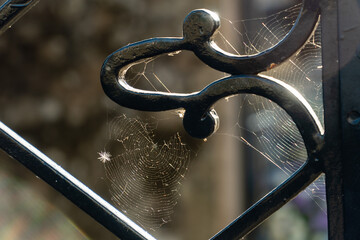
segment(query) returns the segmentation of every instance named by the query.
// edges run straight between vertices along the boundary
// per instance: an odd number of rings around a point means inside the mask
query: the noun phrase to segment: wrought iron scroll
[[[122,106],[145,111],[162,111],[179,108],[185,108],[184,127],[192,136],[200,138],[208,137],[216,131],[220,123],[216,112],[212,107],[216,101],[230,95],[245,93],[251,93],[263,96],[275,102],[289,114],[296,124],[303,138],[308,154],[308,159],[304,165],[288,179],[254,205],[227,227],[214,237],[214,239],[228,239],[241,238],[252,230],[274,212],[289,201],[318,177],[323,171],[323,160],[319,156],[322,149],[324,132],[321,125],[314,112],[304,98],[294,89],[282,81],[256,74],[262,71],[275,67],[298,51],[311,35],[318,21],[319,13],[319,0],[303,0],[303,7],[293,27],[286,37],[275,46],[259,54],[248,56],[239,56],[228,53],[219,48],[212,39],[220,25],[219,17],[210,11],[203,9],[193,11],[185,19],[183,29],[183,38],[155,38],[132,44],[120,49],[109,56],[104,63],[101,72],[101,80],[105,93],[113,100]],[[0,121],[0,147],[41,178],[52,186],[119,237],[123,239],[154,239],[150,235],[43,154],[15,133]],[[188,50],[194,52],[197,57],[212,68],[232,74],[233,76],[216,81],[198,92],[189,94],[168,93],[139,90],[128,85],[125,76],[127,69],[141,60],[162,54],[174,52],[180,50]],[[0,34],[5,31],[40,0],[8,0],[0,8]]]
[[[287,203],[321,175],[323,171],[322,159],[318,157],[322,148],[324,131],[318,119],[313,110],[304,98],[296,90],[280,80],[260,75],[258,73],[277,66],[301,49],[313,32],[319,18],[319,0],[303,0],[302,8],[296,21],[289,33],[275,46],[255,55],[245,56],[234,55],[224,51],[212,40],[220,25],[219,17],[214,13],[205,9],[194,10],[185,18],[183,26],[183,37],[175,38],[153,38],[128,45],[116,51],[107,57],[101,69],[101,83],[106,94],[114,101],[122,106],[138,110],[149,111],[162,111],[181,108],[185,109],[183,124],[185,129],[192,137],[205,138],[216,132],[220,122],[216,112],[212,107],[216,101],[234,94],[249,93],[260,95],[274,101],[288,113],[295,123],[301,134],[307,150],[308,158],[304,165],[296,172],[279,186],[259,201],[214,237],[214,239],[238,239],[246,235],[273,213]],[[169,93],[136,89],[128,84],[126,77],[127,70],[133,65],[152,57],[166,53],[172,53],[181,50],[188,50],[194,52],[197,57],[212,68],[232,74],[232,76],[213,82],[202,90],[191,94]]]

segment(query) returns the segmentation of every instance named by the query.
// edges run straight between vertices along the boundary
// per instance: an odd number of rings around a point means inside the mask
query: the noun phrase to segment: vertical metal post
[[[360,0],[323,0],[321,7],[322,15],[323,67],[324,99],[326,143],[323,155],[325,162],[324,168],[326,175],[329,233],[329,240],[357,239],[360,234],[358,219],[360,212],[360,206],[359,202],[360,196],[360,117],[360,15]]]
[[[342,136],[343,140],[342,145],[343,181],[344,223],[344,239],[358,239],[360,235],[360,226],[358,218],[360,214],[360,121],[360,0],[338,0],[339,38],[340,91],[341,95],[341,110]]]
[[[326,186],[329,236],[329,240],[342,239],[344,229],[343,214],[343,199],[341,195],[343,189],[341,155],[341,134],[340,110],[339,65],[338,38],[338,23],[337,0],[321,0],[321,19],[322,41],[322,54],[323,76],[324,119],[325,127],[325,142],[324,151],[322,155],[324,162],[324,169],[326,176]]]

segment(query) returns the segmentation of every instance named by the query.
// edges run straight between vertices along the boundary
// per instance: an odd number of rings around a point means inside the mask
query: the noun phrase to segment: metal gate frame
[[[184,126],[190,135],[201,138],[211,135],[219,125],[216,113],[211,107],[216,101],[229,95],[244,93],[254,93],[271,99],[284,109],[294,120],[303,138],[308,154],[308,159],[304,165],[283,183],[260,200],[216,235],[212,239],[238,239],[245,236],[268,217],[292,199],[324,172],[326,177],[326,185],[329,240],[356,239],[360,234],[360,230],[357,218],[360,214],[360,175],[360,97],[360,38],[360,0],[303,0],[303,7],[292,30],[279,44],[268,50],[253,56],[242,57],[230,55],[212,46],[211,37],[219,25],[219,21],[210,11],[202,9],[191,12],[184,21],[184,38],[157,38],[135,43],[120,49],[112,54],[105,60],[101,73],[101,80],[105,93],[113,100],[123,106],[146,111],[162,111],[181,107],[185,109]],[[12,157],[28,168],[121,239],[154,239],[153,237],[46,156],[0,121],[0,147]],[[128,66],[139,60],[160,54],[176,51],[181,49],[192,51],[204,62],[213,68],[232,74],[232,76],[215,82],[196,94],[166,94],[135,89],[128,86],[124,76]],[[299,50],[313,31],[319,17],[321,16],[323,91],[325,130],[323,130],[311,108],[298,92],[286,84],[278,80],[259,75],[261,71],[275,67]],[[0,7],[0,35],[40,0],[9,0]]]

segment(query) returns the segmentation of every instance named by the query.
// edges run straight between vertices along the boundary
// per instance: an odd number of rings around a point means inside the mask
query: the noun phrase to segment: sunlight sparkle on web
[[[270,100],[250,94],[235,99],[239,102],[239,122],[234,125],[235,129],[217,134],[229,136],[243,143],[252,149],[262,157],[279,168],[288,176],[294,173],[307,160],[307,155],[303,140],[295,124],[285,111]],[[250,55],[257,54],[274,46],[284,38],[295,22],[302,5],[300,4],[266,17],[238,20],[230,20],[222,17],[223,23],[229,25],[237,37],[235,41],[224,33],[220,34],[216,41],[222,43],[222,47],[240,55]],[[320,121],[319,126],[323,125],[323,117],[321,71],[322,67],[321,54],[320,24],[318,24],[314,34],[304,46],[291,58],[278,66],[261,74],[281,80],[299,91],[313,109]],[[325,201],[325,179],[322,175],[318,180],[312,183],[306,191],[321,209]],[[246,115],[242,114],[245,107]]]
[[[100,160],[100,162],[105,163],[111,161],[111,159],[112,155],[108,152],[104,151],[100,151],[99,153],[98,151],[99,158],[98,156],[98,160]]]
[[[181,140],[180,135],[177,133],[168,140],[160,142],[155,142],[153,131],[157,124],[147,123],[135,118],[128,118],[123,114],[110,122],[110,138],[107,144],[108,148],[111,152],[100,152],[99,160],[104,161],[105,173],[110,185],[110,194],[115,205],[123,212],[137,223],[143,227],[150,230],[154,230],[171,221],[175,206],[177,205],[178,199],[181,195],[181,186],[187,172],[190,161],[190,151],[187,147]],[[111,153],[114,157],[109,161]]]

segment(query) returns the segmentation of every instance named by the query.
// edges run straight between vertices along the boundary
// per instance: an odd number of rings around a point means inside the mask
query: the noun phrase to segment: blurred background
[[[183,19],[193,9],[206,8],[219,13],[222,26],[215,40],[224,50],[237,54],[255,54],[272,46],[284,37],[295,21],[301,7],[299,0],[202,0],[198,1],[154,0],[77,0],[49,1],[43,0],[0,38],[1,65],[0,120],[46,154],[60,165],[159,239],[209,239],[254,203],[284,180],[306,160],[306,151],[293,122],[282,110],[268,100],[248,95],[224,99],[214,106],[220,116],[221,126],[218,132],[205,141],[191,138],[182,128],[181,112],[146,113],[123,108],[110,101],[101,88],[99,75],[102,63],[111,52],[130,43],[153,37],[166,37],[181,36]],[[0,239],[117,239],[112,234],[14,160],[0,151]],[[174,152],[157,154],[159,160],[170,161],[177,155],[182,169],[167,173],[177,174],[179,182],[174,189],[163,189],[168,193],[167,205],[162,206],[161,196],[157,206],[165,215],[154,213],[138,213],[139,206],[132,206],[128,199],[133,199],[144,186],[139,179],[117,202],[113,183],[126,184],[129,177],[126,168],[118,165],[110,167],[98,160],[100,152],[109,152],[114,159],[132,167],[138,167],[138,159],[127,155],[126,147],[135,147],[114,141],[117,137],[134,135],[140,138],[141,132],[150,140],[150,151],[166,145],[173,147]],[[128,73],[129,81],[136,87],[157,91],[188,92],[198,91],[210,83],[227,75],[211,69],[189,52],[155,58],[136,66]],[[319,181],[284,207],[248,236],[247,239],[309,239],[314,240],[327,239],[323,176]],[[321,62],[319,28],[302,51],[278,68],[264,73],[282,79],[297,88],[307,99],[322,121]],[[121,171],[122,180],[112,178],[108,170]],[[157,203],[145,201],[139,203],[153,206]],[[161,176],[154,174],[155,178],[161,180]],[[125,192],[124,185],[119,193]]]

